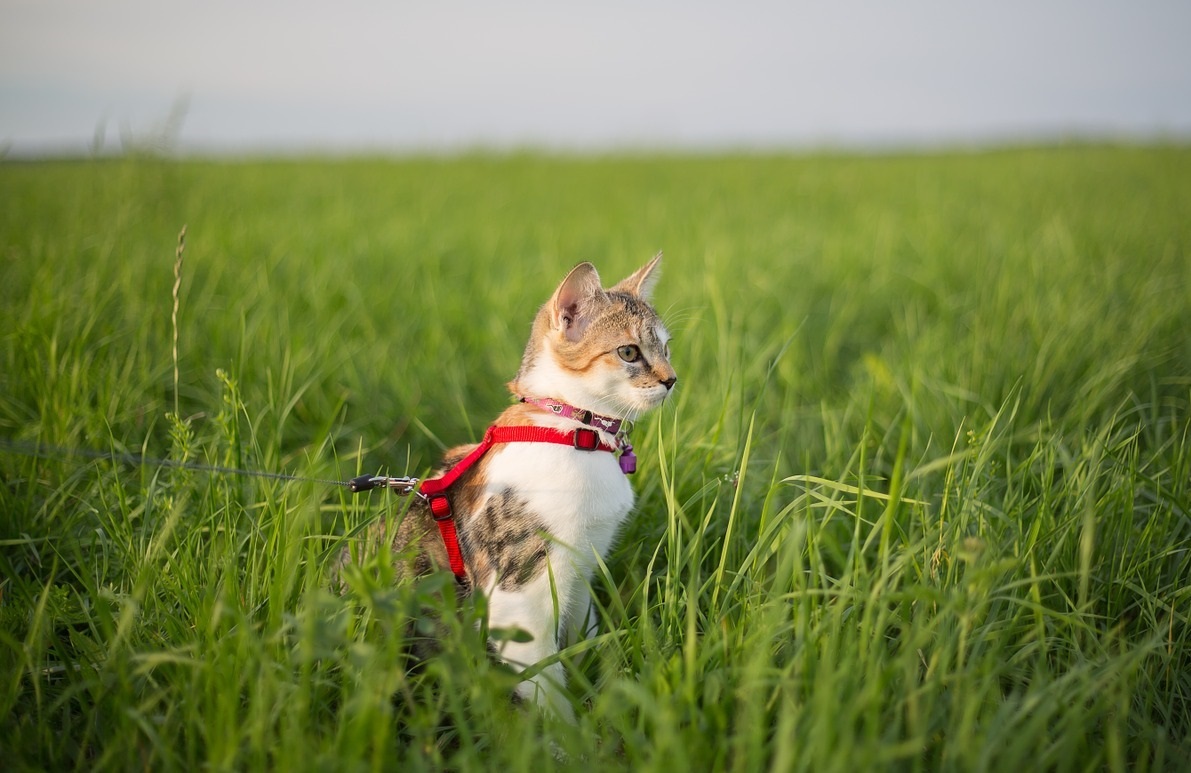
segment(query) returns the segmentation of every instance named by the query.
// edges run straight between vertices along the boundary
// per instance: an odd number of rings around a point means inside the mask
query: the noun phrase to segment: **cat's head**
[[[678,379],[669,361],[669,333],[649,301],[659,276],[660,254],[612,288],[604,289],[594,265],[584,262],[573,268],[537,315],[518,375],[509,386],[516,396],[556,399],[585,410],[630,419],[661,404]]]

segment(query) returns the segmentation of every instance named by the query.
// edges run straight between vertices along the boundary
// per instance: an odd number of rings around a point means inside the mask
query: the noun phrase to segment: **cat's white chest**
[[[613,454],[603,451],[582,451],[554,444],[540,443],[519,443],[503,446],[488,464],[486,487],[491,494],[511,489],[531,513],[539,519],[557,542],[570,547],[581,564],[590,564],[593,552],[602,556],[610,547],[618,528],[632,508],[634,499],[632,488]]]

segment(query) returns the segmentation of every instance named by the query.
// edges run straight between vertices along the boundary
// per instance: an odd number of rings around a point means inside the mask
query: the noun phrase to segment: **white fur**
[[[558,653],[560,637],[583,629],[590,600],[588,586],[597,555],[604,556],[633,504],[633,491],[612,454],[602,451],[581,452],[561,445],[538,443],[515,443],[495,448],[487,467],[487,497],[512,487],[555,538],[548,551],[549,569],[524,586],[512,591],[502,590],[494,579],[484,590],[489,598],[489,625],[494,628],[520,628],[534,637],[530,642],[504,642],[500,650],[501,657],[520,670]],[[522,697],[547,706],[564,719],[573,715],[561,689],[565,678],[561,665],[556,662],[517,688]],[[543,423],[577,426],[543,413]]]
[[[501,589],[498,578],[492,578],[482,590],[488,595],[489,625],[493,628],[519,628],[531,635],[529,642],[504,641],[499,655],[516,668],[524,669],[558,654],[560,638],[576,636],[590,630],[590,582],[597,556],[604,557],[634,502],[633,492],[614,455],[600,450],[585,452],[554,443],[513,443],[494,448],[485,463],[485,490],[477,508],[484,508],[488,499],[511,488],[552,537],[547,553],[547,569],[527,583],[512,590]],[[543,313],[549,312],[552,329],[530,346],[514,386],[522,396],[551,398],[595,413],[630,419],[659,406],[670,391],[665,384],[635,387],[629,377],[633,369],[614,354],[602,358],[581,374],[561,368],[553,346],[555,339],[581,340],[589,320],[582,310],[589,299],[606,298],[593,265],[580,263],[564,280]],[[574,716],[563,689],[565,677],[561,664],[554,662],[519,685],[518,693],[568,719]],[[647,299],[656,279],[660,254],[617,287]],[[569,431],[581,424],[543,411],[534,415],[533,422]],[[669,333],[659,321],[654,331],[667,360]],[[602,442],[615,445],[615,437],[600,431]]]

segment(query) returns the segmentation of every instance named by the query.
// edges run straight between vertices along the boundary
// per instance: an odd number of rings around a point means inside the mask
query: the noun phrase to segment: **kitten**
[[[533,637],[529,640],[492,643],[501,658],[520,671],[558,652],[560,634],[569,639],[583,633],[590,604],[588,587],[597,557],[605,555],[635,499],[626,475],[636,464],[620,424],[662,404],[677,380],[668,349],[669,333],[648,301],[659,276],[660,254],[611,289],[603,289],[596,269],[589,262],[576,265],[538,313],[516,378],[507,386],[520,401],[501,413],[489,433],[519,433],[506,428],[545,428],[556,437],[548,442],[498,442],[483,453],[474,445],[451,449],[444,457],[444,469],[482,453],[445,491],[452,518],[442,519],[438,506],[417,498],[399,526],[391,549],[409,559],[399,561],[398,576],[408,577],[450,567],[456,572],[461,594],[480,589],[488,598],[489,626],[494,629],[521,629]],[[517,694],[571,720],[573,711],[562,690],[565,679],[561,664],[554,663],[517,687]],[[435,514],[457,533],[458,552],[452,560],[448,546],[454,536],[440,530]]]

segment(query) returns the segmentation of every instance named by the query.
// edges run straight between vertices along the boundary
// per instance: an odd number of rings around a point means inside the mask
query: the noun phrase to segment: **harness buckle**
[[[426,497],[428,503],[434,520],[439,522],[444,521],[448,521],[453,519],[453,512],[450,502],[445,494],[433,494]]]
[[[594,429],[581,428],[575,430],[573,436],[573,445],[577,450],[592,451],[599,449],[599,435]]]

